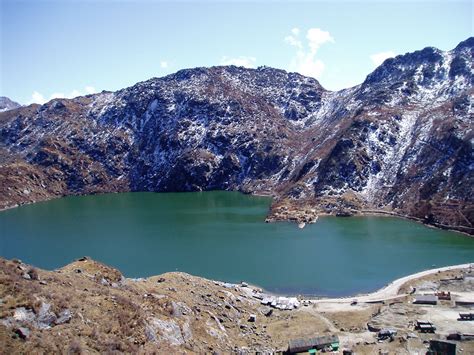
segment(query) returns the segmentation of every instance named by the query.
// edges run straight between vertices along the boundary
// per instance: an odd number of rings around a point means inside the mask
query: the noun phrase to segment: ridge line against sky
[[[376,1],[291,2],[287,1],[155,1],[151,0],[121,1],[110,0],[94,1],[40,1],[0,0],[1,71],[0,96],[6,96],[23,104],[34,102],[41,103],[55,97],[70,97],[105,90],[114,91],[153,77],[161,77],[184,68],[233,64],[249,67],[268,66],[297,72],[318,79],[323,87],[330,90],[337,90],[359,84],[386,58],[431,46],[450,51],[460,42],[473,35],[473,5],[471,1],[404,1],[400,2]]]

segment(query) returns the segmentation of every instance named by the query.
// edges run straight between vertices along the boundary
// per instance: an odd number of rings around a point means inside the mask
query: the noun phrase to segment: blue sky
[[[235,63],[254,67],[265,65],[299,72],[316,77],[325,88],[334,90],[358,84],[386,57],[432,46],[445,50],[452,49],[461,41],[473,35],[473,6],[471,1],[314,1],[297,2],[289,1],[152,1],[70,0],[56,1],[34,0],[29,1],[0,0],[1,58],[0,96],[7,96],[23,104],[42,101],[59,96],[69,97],[103,90],[116,90],[153,77],[160,77],[184,68]]]

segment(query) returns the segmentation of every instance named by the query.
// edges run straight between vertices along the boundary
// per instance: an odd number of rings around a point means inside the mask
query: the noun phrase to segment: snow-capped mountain
[[[16,102],[13,101],[7,97],[3,96],[0,96],[0,112],[6,111],[20,107],[21,105]]]
[[[0,187],[0,206],[4,207],[63,195],[115,191],[187,191],[221,189],[272,194],[275,198],[273,213],[275,218],[292,218],[291,214],[279,213],[284,210],[295,214],[309,206],[317,212],[364,211],[387,211],[423,219],[429,223],[444,225],[473,233],[473,113],[472,108],[474,80],[473,71],[474,38],[469,38],[447,53],[431,47],[388,59],[358,86],[335,92],[327,91],[314,79],[268,67],[253,69],[232,66],[186,69],[163,78],[155,78],[115,92],[105,92],[69,100],[55,99],[41,106],[32,105],[0,114],[0,175],[3,181]]]

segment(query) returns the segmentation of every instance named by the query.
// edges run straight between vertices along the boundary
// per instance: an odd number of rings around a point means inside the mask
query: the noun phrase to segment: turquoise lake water
[[[283,222],[267,224],[264,220],[271,202],[268,198],[245,195],[235,192],[215,192],[197,193],[129,193],[71,197],[38,203],[0,212],[0,255],[7,258],[16,258],[45,269],[57,268],[85,255],[120,269],[128,277],[145,277],[169,271],[182,271],[208,278],[231,282],[248,281],[274,293],[337,296],[348,295],[376,290],[396,278],[429,268],[474,261],[474,239],[456,233],[433,229],[407,220],[383,217],[321,217],[316,224],[300,229],[294,224]]]

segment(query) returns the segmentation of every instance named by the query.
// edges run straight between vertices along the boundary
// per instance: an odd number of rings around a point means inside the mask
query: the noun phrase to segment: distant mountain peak
[[[471,51],[474,50],[474,37],[469,37],[469,38],[459,43],[454,50],[457,51],[462,50],[467,48],[471,50]]]
[[[9,98],[4,96],[0,96],[0,112],[2,112],[14,109],[20,107],[22,106],[18,103],[13,101]]]

